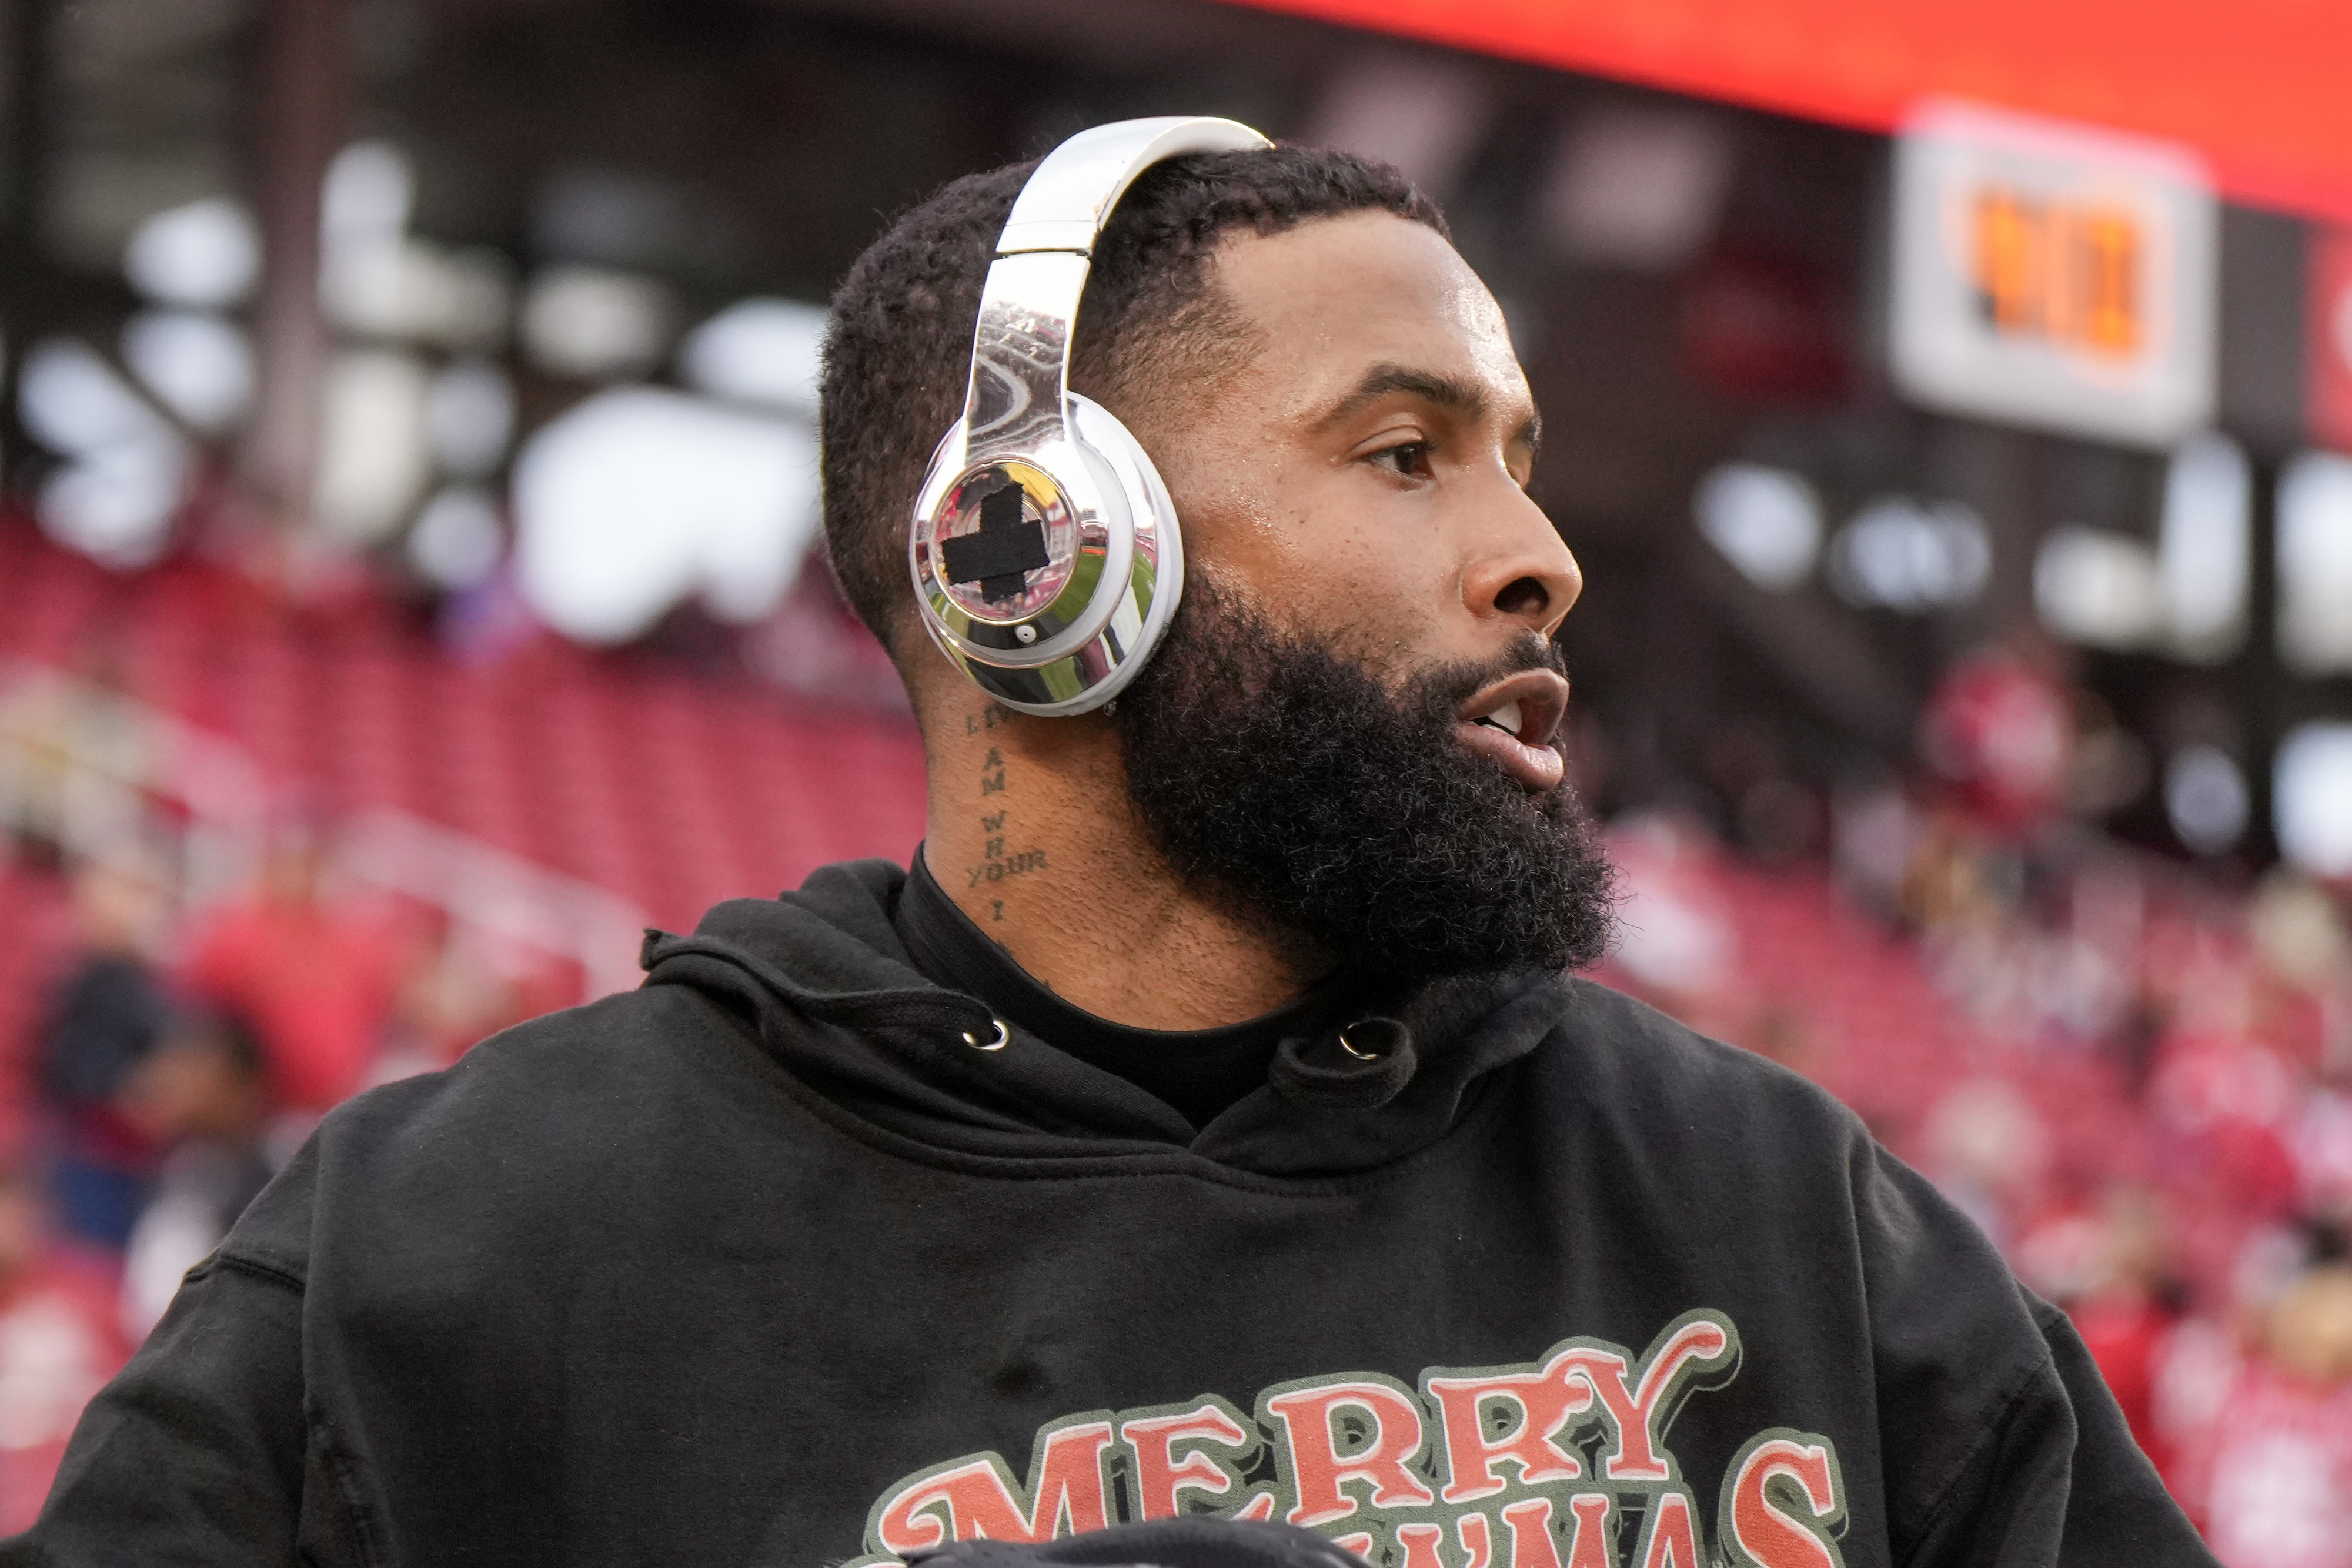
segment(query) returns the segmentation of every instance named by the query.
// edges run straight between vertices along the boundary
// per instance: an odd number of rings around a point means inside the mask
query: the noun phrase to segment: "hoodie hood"
[[[1563,975],[1532,974],[1447,980],[1401,991],[1343,982],[1318,1022],[1278,1044],[1265,1082],[1197,1131],[1166,1103],[1015,1025],[1000,1022],[982,1000],[937,985],[917,970],[894,925],[907,870],[884,860],[828,865],[778,900],[733,900],[712,908],[690,936],[648,931],[642,956],[650,986],[688,986],[755,1029],[763,1047],[795,1081],[840,1113],[926,1146],[992,1159],[1053,1162],[1160,1159],[1180,1151],[1218,1165],[1268,1176],[1328,1176],[1373,1170],[1437,1141],[1477,1105],[1503,1070],[1567,1024],[1577,993]]]

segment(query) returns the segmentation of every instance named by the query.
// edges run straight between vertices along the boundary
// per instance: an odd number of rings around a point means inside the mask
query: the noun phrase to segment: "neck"
[[[1186,884],[1154,845],[1129,801],[1117,735],[1105,717],[1045,718],[1019,715],[966,687],[933,694],[925,731],[929,796],[925,856],[932,874],[960,909],[1034,977],[1068,1003],[1113,1022],[1154,1030],[1193,1030],[1242,1021],[1283,1006],[1330,968],[1330,957],[1306,937],[1246,915]]]

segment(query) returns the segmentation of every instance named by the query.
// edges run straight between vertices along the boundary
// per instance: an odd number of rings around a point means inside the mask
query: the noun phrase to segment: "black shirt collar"
[[[1263,1083],[1281,1040],[1312,1029],[1335,1003],[1342,988],[1336,975],[1277,1010],[1232,1025],[1199,1031],[1164,1031],[1123,1026],[1075,1007],[1040,984],[958,908],[931,876],[919,848],[894,914],[894,925],[919,972],[939,985],[976,997],[999,1016],[1065,1052],[1134,1084],[1177,1110],[1197,1129]]]

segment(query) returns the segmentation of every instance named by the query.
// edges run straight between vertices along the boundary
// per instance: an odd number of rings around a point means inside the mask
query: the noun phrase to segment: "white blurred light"
[[[2307,873],[2323,877],[2352,877],[2352,723],[2314,722],[2292,731],[2277,754],[2273,776],[2274,823],[2279,844],[2288,860]]]
[[[2248,824],[2250,800],[2246,781],[2236,762],[2219,748],[2207,745],[2191,745],[2176,753],[2165,767],[2164,799],[2172,829],[2184,845],[2200,855],[2220,854],[2237,845]]]
[[[243,329],[220,317],[194,311],[150,310],[133,317],[125,326],[121,340],[122,359],[142,382],[181,418],[200,430],[219,432],[235,423],[247,411],[255,388],[255,366],[252,347]]]
[[[162,557],[169,539],[170,524],[186,486],[188,467],[184,455],[173,445],[158,443],[110,447],[62,468],[44,484],[35,503],[38,523],[51,538],[114,570],[135,570],[151,564]]]
[[[2043,624],[2058,635],[2077,643],[2112,650],[2128,650],[2145,646],[2163,631],[2165,605],[2156,558],[2142,543],[2118,533],[2072,527],[2058,528],[2044,539],[2036,555],[2033,580],[2036,607]]]
[[[321,239],[327,250],[380,246],[397,240],[406,229],[414,203],[414,175],[407,155],[389,142],[370,140],[345,148],[331,163],[321,194]]]
[[[1394,165],[1423,189],[1443,198],[1475,147],[1492,113],[1488,95],[1479,74],[1457,62],[1381,50],[1359,61],[1336,76],[1306,141],[1309,144],[1338,148]]]
[[[2352,459],[2333,453],[2309,452],[2292,460],[2281,476],[2277,495],[2279,603],[2278,645],[2281,657],[2297,674],[2312,677],[2352,670]]]
[[[442,344],[460,349],[487,347],[502,340],[511,308],[511,285],[504,259],[489,250],[455,251],[406,235],[414,203],[414,174],[405,153],[387,142],[367,141],[345,149],[331,165],[322,197],[320,305],[334,325],[353,333]]]
[[[1700,115],[1659,110],[1596,112],[1571,126],[1561,141],[1537,206],[1560,254],[1573,260],[1654,271],[1671,270],[1686,263],[1712,235],[1731,171],[1733,151],[1721,123]]]
[[[198,308],[221,308],[246,299],[259,274],[260,246],[255,223],[243,206],[226,197],[213,197],[181,205],[152,216],[136,229],[124,252],[126,279],[143,296],[162,303]]]
[[[634,387],[601,392],[534,434],[517,459],[513,486],[518,585],[532,610],[560,632],[587,643],[620,643],[643,634],[669,607],[694,594],[721,619],[751,622],[768,612],[791,585],[816,525],[816,455],[814,433],[805,423],[757,416],[674,392]]]
[[[51,537],[115,570],[136,569],[157,559],[168,541],[169,527],[187,482],[190,459],[184,443],[89,347],[71,339],[53,338],[36,343],[26,358],[19,380],[19,413],[28,433],[69,461],[46,481],[36,501],[37,520]]]
[[[1831,552],[1831,581],[1841,596],[1860,606],[1882,606],[1909,612],[1967,602],[1981,591],[1990,570],[1990,538],[1980,517],[1961,503],[1943,500],[1927,507],[1903,497],[1885,497],[1865,506],[1837,535]]]
[[[428,475],[424,420],[428,381],[424,365],[407,355],[385,350],[361,350],[340,354],[331,369],[324,402],[320,467],[313,514],[324,533],[351,544],[367,545],[386,538],[408,512]]]
[[[479,585],[496,570],[506,547],[496,505],[485,492],[470,486],[450,486],[440,491],[421,511],[408,536],[407,548],[410,562],[424,578],[446,591],[460,591]]]
[[[55,337],[37,341],[26,357],[19,382],[20,418],[30,434],[57,453],[79,455],[121,442],[140,440],[157,434],[169,434],[169,428],[91,348],[75,340]]]
[[[323,259],[320,277],[321,304],[331,321],[353,333],[440,343],[461,348],[489,346],[503,336],[510,308],[510,287],[503,261],[487,250],[451,253],[422,240],[394,237],[386,241],[331,246]]]
[[[659,360],[671,332],[672,309],[667,292],[653,279],[582,266],[547,268],[531,280],[522,309],[522,331],[525,346],[537,364],[555,373],[587,380],[621,379],[643,373]]]
[[[1822,528],[1822,507],[1817,493],[1802,476],[1786,470],[1751,464],[1730,464],[1718,466],[1702,479],[1693,500],[1696,523],[1704,535],[1748,580],[1769,591],[1781,591],[1795,588],[1811,572],[1819,552]]]
[[[428,442],[435,462],[443,472],[459,477],[478,477],[494,469],[504,456],[513,434],[516,418],[515,394],[510,380],[499,366],[485,361],[462,361],[448,366],[434,378],[429,390],[425,413]]]
[[[2193,439],[2176,451],[2168,469],[2158,544],[2154,550],[2126,534],[2065,527],[2047,537],[2037,554],[2034,580],[2037,611],[2051,631],[2080,643],[2120,651],[2162,648],[2178,657],[2208,664],[2228,656],[2242,639],[2251,566],[2251,474],[2242,450],[2226,437],[2209,434]]]
[[[702,323],[688,335],[679,351],[680,374],[691,386],[716,397],[769,406],[797,414],[813,414],[816,409],[821,350],[828,316],[821,307],[777,298],[751,298],[739,302]]]
[[[2251,476],[2243,451],[2228,437],[2210,434],[2196,437],[2179,449],[2168,464],[2158,559],[2174,651],[2197,662],[2213,662],[2233,652],[2242,635],[2251,559]]]

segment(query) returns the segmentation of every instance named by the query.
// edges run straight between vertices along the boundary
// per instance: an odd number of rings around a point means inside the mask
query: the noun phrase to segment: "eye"
[[[1431,477],[1432,444],[1425,441],[1413,441],[1388,447],[1369,455],[1370,462],[1388,467],[1402,476],[1415,478]]]

